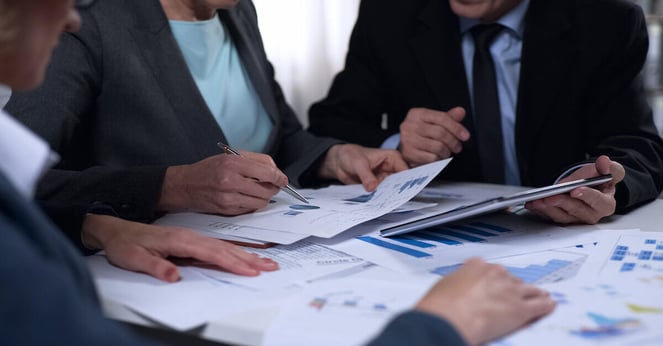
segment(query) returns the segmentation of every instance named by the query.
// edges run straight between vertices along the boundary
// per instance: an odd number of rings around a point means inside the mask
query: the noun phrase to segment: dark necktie
[[[504,27],[498,23],[477,25],[471,29],[475,44],[475,52],[473,60],[473,86],[474,108],[474,121],[480,162],[485,183],[504,183],[504,161],[501,117],[494,64],[489,49],[492,42],[497,35]]]

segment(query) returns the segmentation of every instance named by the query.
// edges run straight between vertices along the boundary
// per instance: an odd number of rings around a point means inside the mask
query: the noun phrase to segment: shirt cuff
[[[397,149],[400,143],[400,133],[397,133],[387,138],[382,144],[380,148],[383,149]]]

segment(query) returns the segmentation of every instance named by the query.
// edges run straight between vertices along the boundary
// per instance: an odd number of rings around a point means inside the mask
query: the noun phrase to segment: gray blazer
[[[79,33],[63,35],[54,55],[43,87],[29,93],[14,93],[6,109],[45,139],[62,157],[60,164],[46,176],[38,190],[38,198],[51,204],[84,205],[99,202],[110,204],[123,218],[145,220],[153,217],[167,166],[192,163],[220,152],[214,143],[225,138],[223,131],[217,124],[199,92],[170,29],[166,16],[158,0],[100,0],[87,10],[82,12],[83,28]],[[256,12],[251,1],[243,0],[234,9],[219,12],[221,19],[229,30],[257,94],[275,125],[265,150],[297,186],[315,183],[311,173],[319,158],[337,141],[315,136],[305,131],[284,98],[265,53],[256,21]]]

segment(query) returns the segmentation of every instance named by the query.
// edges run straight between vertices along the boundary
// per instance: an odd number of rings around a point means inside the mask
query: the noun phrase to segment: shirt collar
[[[530,0],[523,0],[522,2],[496,21],[497,23],[501,24],[509,29],[519,37],[517,38],[522,38],[524,31],[524,18],[529,5]],[[460,17],[460,24],[461,34],[464,34],[472,28],[480,23],[480,21],[476,19],[471,19]]]
[[[37,182],[46,170],[52,166],[58,159],[58,155],[51,151],[49,146],[45,141],[38,137],[23,125],[10,116],[4,111],[0,109],[0,172],[4,174],[15,187],[20,192],[27,198],[32,198]]]

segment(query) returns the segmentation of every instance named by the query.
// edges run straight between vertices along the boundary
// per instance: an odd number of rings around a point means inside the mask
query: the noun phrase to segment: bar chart
[[[429,249],[441,246],[456,246],[465,244],[482,242],[492,237],[497,237],[501,235],[513,231],[511,229],[484,222],[475,221],[465,224],[459,224],[437,227],[402,235],[386,238],[370,236],[360,236],[356,239],[399,253],[418,258],[434,256],[434,255],[417,249]],[[398,245],[400,243],[408,246]]]
[[[443,267],[455,265],[473,257],[482,257],[486,259],[503,258],[512,256],[571,247],[580,244],[591,244],[602,230],[587,230],[580,232],[572,227],[560,227],[537,219],[505,214],[493,214],[463,222],[431,228],[392,237],[382,237],[378,231],[355,234],[350,240],[326,245],[338,250],[365,259],[370,262],[404,273],[418,273],[439,270],[439,274],[443,275]],[[528,261],[510,264],[515,272],[533,282],[550,282],[565,276],[567,271],[573,272],[578,264],[575,257],[563,257],[546,257],[544,261],[534,257]]]
[[[528,283],[537,284],[553,283],[572,278],[575,276],[587,258],[586,254],[582,252],[575,252],[575,247],[566,249],[542,251],[534,253],[512,256],[503,258],[489,259],[490,262],[504,265],[508,272]],[[456,265],[442,266],[431,270],[431,273],[443,276],[450,274],[460,267],[460,263]]]

